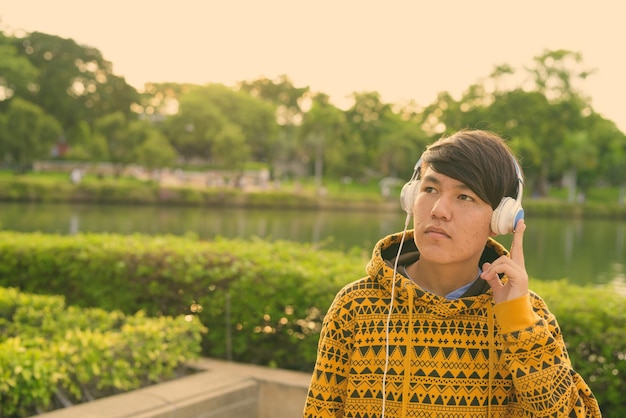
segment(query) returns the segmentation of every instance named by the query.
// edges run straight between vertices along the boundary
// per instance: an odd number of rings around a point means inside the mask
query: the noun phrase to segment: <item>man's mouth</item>
[[[426,228],[425,233],[432,236],[438,236],[448,238],[450,238],[450,235],[443,229],[435,227],[430,227]]]

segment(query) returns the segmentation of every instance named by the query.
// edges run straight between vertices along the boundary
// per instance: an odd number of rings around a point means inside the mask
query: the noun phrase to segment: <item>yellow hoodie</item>
[[[362,418],[441,417],[601,417],[597,401],[580,375],[572,368],[557,321],[540,297],[531,292],[527,296],[495,305],[490,287],[480,278],[459,299],[451,300],[423,291],[415,283],[398,273],[393,277],[393,259],[397,253],[402,234],[393,234],[379,241],[367,266],[368,276],[345,286],[336,296],[325,318],[319,342],[317,359],[310,385],[304,412],[304,418],[345,417]],[[399,264],[413,263],[419,256],[412,239],[412,232],[408,230]],[[480,263],[489,262],[508,252],[491,238],[487,243]],[[395,297],[392,314],[387,325],[392,285]]]

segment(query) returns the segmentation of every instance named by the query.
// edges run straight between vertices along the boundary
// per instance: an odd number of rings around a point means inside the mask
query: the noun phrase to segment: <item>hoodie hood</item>
[[[427,312],[435,318],[446,320],[451,319],[471,310],[475,312],[486,311],[488,347],[488,399],[492,399],[493,378],[496,358],[494,334],[495,326],[492,291],[487,282],[480,278],[458,299],[450,300],[423,290],[412,281],[396,271],[394,277],[394,266],[406,265],[419,259],[419,252],[413,240],[414,230],[407,230],[406,232],[390,235],[380,240],[374,248],[372,256],[366,268],[369,277],[380,284],[393,298],[389,306],[389,324],[401,325],[405,320],[391,319],[394,310],[408,313],[408,324],[414,324],[415,311]],[[486,243],[477,268],[485,262],[492,262],[502,255],[508,255],[508,251],[499,243],[489,237]],[[410,373],[404,373],[402,388],[403,397],[401,417],[407,415],[411,390]],[[413,350],[407,350],[401,361],[405,370],[411,370]],[[408,326],[408,341],[414,341],[416,331],[414,326]],[[404,234],[404,239],[401,252],[396,262],[396,256]],[[487,416],[491,416],[491,402],[487,402]],[[394,309],[394,300],[397,301],[398,307]]]
[[[379,241],[374,248],[371,258],[366,267],[367,274],[391,293],[401,302],[410,298],[416,303],[428,303],[441,308],[440,313],[442,317],[448,317],[468,308],[473,307],[476,302],[482,304],[487,300],[492,298],[492,292],[487,282],[480,278],[475,282],[459,300],[449,300],[445,298],[423,290],[413,282],[398,272],[393,277],[395,258],[398,253],[398,248],[402,239],[402,233],[396,233],[385,237]],[[413,240],[414,231],[407,229],[401,253],[398,259],[398,266],[409,264],[419,260],[419,252]],[[509,256],[509,252],[499,243],[490,237],[486,243],[477,268],[486,262],[492,262],[503,255]]]

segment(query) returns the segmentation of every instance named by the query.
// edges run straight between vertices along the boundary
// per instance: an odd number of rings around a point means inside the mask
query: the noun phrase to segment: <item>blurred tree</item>
[[[525,174],[535,195],[546,196],[550,181],[561,180],[567,170],[571,179],[578,168],[594,166],[589,153],[595,150],[590,136],[586,134],[590,125],[587,117],[592,111],[589,100],[580,93],[576,86],[592,72],[582,69],[582,57],[576,53],[564,50],[546,52],[534,58],[534,66],[526,69],[527,75],[521,77],[522,85],[516,80],[521,79],[509,65],[497,66],[487,79],[470,86],[458,102],[445,92],[440,94],[437,101],[425,109],[425,128],[432,132],[450,132],[465,128],[491,129],[508,138],[512,138],[510,145],[521,158]]]
[[[138,108],[138,112],[153,121],[157,122],[162,121],[167,117],[177,113],[180,105],[180,98],[192,90],[202,87],[196,84],[165,82],[167,83],[145,83],[143,93],[140,93],[140,105]]]
[[[490,118],[493,122],[490,128],[500,132],[510,138],[520,138],[521,142],[512,141],[511,146],[520,156],[529,187],[538,197],[547,195],[549,182],[561,179],[568,165],[575,161],[583,163],[577,156],[563,154],[578,153],[575,148],[566,146],[567,137],[576,143],[570,135],[574,132],[584,131],[586,126],[583,110],[582,102],[576,98],[560,101],[550,102],[543,93],[535,91],[528,92],[521,89],[498,94],[488,110]],[[579,148],[583,144],[577,141]],[[578,136],[577,140],[586,138]],[[528,141],[532,141],[532,147]]]
[[[15,98],[10,101],[7,111],[0,115],[0,156],[8,163],[13,166],[15,172],[22,173],[31,169],[34,162],[39,159],[49,157],[53,147],[61,137],[62,130],[59,122],[51,116],[46,114],[43,109],[36,105],[19,98]]]
[[[135,126],[129,123],[125,115],[121,112],[116,112],[101,117],[94,122],[94,135],[97,141],[102,141],[106,143],[108,160],[114,165],[116,177],[120,175],[126,166],[136,161],[136,149],[142,143],[146,136],[145,131],[147,128],[145,124],[137,121]]]
[[[38,75],[38,70],[26,57],[19,55],[17,47],[13,44],[12,39],[7,37],[0,30],[0,111],[6,110],[10,99],[17,93],[19,95],[27,95],[29,87],[33,87]]]
[[[594,112],[589,116],[590,126],[588,133],[590,140],[594,142],[598,149],[597,154],[599,158],[599,163],[594,173],[594,179],[604,182],[609,185],[620,187],[619,188],[618,204],[622,205],[626,205],[626,135],[618,129],[614,122],[606,119]]]
[[[581,53],[561,49],[552,51],[548,50],[534,58],[534,65],[525,69],[533,76],[534,90],[546,97],[549,105],[542,121],[538,128],[534,137],[542,151],[542,160],[536,184],[536,192],[543,197],[547,194],[547,185],[550,178],[560,178],[566,170],[571,175],[582,167],[587,169],[595,164],[592,160],[595,153],[594,144],[590,142],[590,136],[585,133],[591,127],[587,116],[592,113],[590,99],[582,94],[578,86],[595,71],[584,67]],[[567,162],[559,165],[557,161]],[[575,181],[580,176],[574,176]]]
[[[566,132],[565,136],[560,147],[560,152],[555,155],[555,159],[553,163],[557,168],[557,170],[563,172],[563,183],[568,189],[568,201],[571,203],[576,201],[579,195],[578,186],[580,185],[578,177],[581,172],[586,174],[581,176],[583,181],[582,185],[583,193],[586,188],[593,183],[596,177],[598,160],[598,148],[590,140],[589,136],[585,130],[574,131]]]
[[[380,146],[385,137],[384,126],[383,128],[385,118],[392,110],[389,104],[383,103],[378,92],[353,93],[353,105],[346,112],[346,118],[349,128],[354,136],[360,143],[356,150],[363,150],[363,155],[352,155],[352,162],[360,169],[359,176],[371,176],[378,177],[387,173],[381,173]]]
[[[85,121],[79,121],[76,125],[69,129],[66,134],[70,139],[71,146],[65,158],[69,160],[86,161],[108,161],[108,145],[102,136],[93,135],[93,130],[89,124]]]
[[[215,104],[205,100],[201,97],[189,94],[181,97],[178,112],[165,120],[163,124],[164,132],[181,157],[188,162],[196,158],[211,161],[213,156],[211,146],[212,139],[229,123],[221,111]]]
[[[310,103],[309,87],[295,87],[292,81],[286,75],[282,75],[273,80],[264,77],[250,81],[241,81],[237,84],[239,89],[247,92],[252,96],[268,101],[274,105],[276,110],[276,121],[280,126],[289,125],[299,125],[302,120],[303,114]]]
[[[384,140],[381,142],[379,152],[379,170],[386,177],[400,178],[408,180],[419,157],[425,149],[430,139],[422,129],[419,120],[410,119],[406,120],[402,119],[400,115],[395,113],[391,113],[386,117],[383,127]]]
[[[239,127],[244,138],[250,153],[248,158],[260,162],[270,162],[272,157],[271,152],[273,150],[276,139],[277,126],[275,119],[274,106],[265,101],[254,97],[244,91],[235,91],[221,84],[211,84],[203,88],[189,93],[189,95],[196,95],[215,105],[230,123]]]
[[[179,98],[179,108],[176,114],[167,118],[163,125],[164,132],[181,155],[188,160],[198,156],[209,161],[234,164],[236,159],[241,160],[236,165],[242,167],[245,160],[269,161],[270,157],[269,153],[276,138],[275,132],[276,128],[273,107],[264,101],[255,98],[246,92],[233,90],[221,84],[212,84],[205,86],[191,89]],[[229,148],[222,145],[226,137],[238,142]],[[228,156],[214,153],[218,150],[232,154]],[[239,145],[239,154],[234,153],[238,150],[234,145]]]
[[[352,107],[346,111],[346,119],[353,134],[360,139],[361,145],[356,149],[362,149],[365,153],[353,157],[356,165],[361,171],[361,175],[377,177],[406,177],[406,173],[410,174],[415,163],[429,139],[423,128],[424,123],[422,118],[415,115],[409,110],[401,108],[395,110],[391,104],[383,103],[378,92],[367,92],[353,94],[354,102]]]
[[[251,96],[265,101],[273,107],[276,126],[275,140],[272,144],[271,148],[266,150],[273,175],[278,178],[291,175],[301,176],[307,174],[309,162],[314,159],[307,144],[303,143],[304,137],[300,132],[304,114],[311,108],[311,94],[308,87],[296,87],[286,75],[282,75],[274,79],[269,79],[265,77],[250,81],[239,81],[238,88],[242,91],[248,92]]]
[[[55,140],[67,141],[71,148],[65,159],[111,161],[120,168],[138,160],[152,168],[168,163],[172,157],[170,145],[187,161],[197,158],[240,171],[248,160],[267,162],[280,174],[314,175],[320,185],[324,176],[362,178],[389,176],[406,177],[425,144],[440,136],[465,128],[491,129],[510,139],[509,144],[521,159],[529,190],[536,195],[546,195],[550,183],[560,183],[564,178],[574,180],[571,187],[584,190],[601,183],[622,186],[622,199],[626,193],[626,147],[623,133],[613,123],[594,113],[590,100],[581,93],[580,86],[594,71],[584,67],[581,54],[566,50],[543,51],[521,72],[506,64],[496,66],[489,76],[470,86],[457,101],[445,90],[428,106],[422,109],[413,104],[403,107],[383,102],[377,92],[353,93],[353,106],[345,111],[335,108],[325,93],[312,93],[308,87],[298,87],[285,75],[240,82],[233,88],[218,84],[147,83],[141,95],[113,72],[112,64],[104,59],[98,49],[77,44],[72,40],[37,32],[11,37],[0,32],[0,113],[2,117],[3,141],[9,141],[10,120],[7,113],[16,99],[20,98],[13,109],[23,120],[26,114],[51,115],[61,123],[63,131]],[[24,154],[8,143],[0,143],[3,157],[16,163]],[[45,159],[51,144],[47,135],[36,154]],[[166,137],[165,141],[153,131],[155,125]],[[39,106],[32,109],[25,100]]]
[[[251,147],[240,127],[232,123],[226,123],[216,135],[212,137],[210,142],[211,146],[211,153],[213,156],[213,160],[218,166],[227,168],[235,171],[239,173],[243,171],[246,162],[249,161],[251,154]]]
[[[33,66],[39,70],[35,87],[27,92],[17,91],[20,96],[40,106],[48,113],[60,121],[64,130],[75,127],[80,120],[92,123],[96,119],[110,113],[120,112],[128,118],[132,116],[131,106],[139,100],[138,92],[124,81],[125,79],[114,74],[112,64],[105,60],[98,49],[88,46],[79,45],[73,40],[38,32],[32,32],[23,37],[13,38],[13,44],[18,50],[20,55],[27,58]]]
[[[344,158],[344,149],[343,144],[345,137],[345,114],[340,110],[331,104],[327,95],[320,94],[313,97],[311,107],[304,115],[300,131],[302,136],[305,153],[313,157],[314,166],[313,171],[316,187],[320,188],[323,184],[324,170],[325,160],[331,164],[330,170],[341,169],[338,167],[346,165]]]
[[[527,72],[532,75],[533,89],[543,94],[551,101],[566,101],[572,99],[582,99],[582,95],[578,87],[584,80],[596,71],[585,67],[583,63],[583,58],[581,53],[563,49],[557,50],[546,50],[541,54],[533,58],[534,66],[526,68]],[[583,101],[588,104],[589,100],[585,98]]]
[[[291,174],[305,174],[305,168],[313,158],[307,144],[303,143],[304,137],[300,132],[301,125],[305,114],[310,108],[312,103],[311,93],[309,87],[296,87],[286,75],[281,75],[274,79],[269,79],[265,77],[250,81],[241,81],[237,84],[239,89],[247,92],[252,96],[270,103],[274,110],[274,115],[277,128],[275,139],[270,148],[266,150],[270,164],[275,175],[279,177]]]
[[[174,166],[178,156],[176,151],[163,134],[156,129],[150,126],[145,129],[145,137],[135,151],[137,158],[137,163],[149,170],[153,171]]]

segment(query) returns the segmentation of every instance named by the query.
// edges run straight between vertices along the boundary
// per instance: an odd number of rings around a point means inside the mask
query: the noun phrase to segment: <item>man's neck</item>
[[[446,296],[451,292],[475,281],[479,274],[478,261],[460,264],[442,265],[429,263],[419,259],[418,261],[406,266],[406,271],[410,279],[423,289],[440,296]]]

